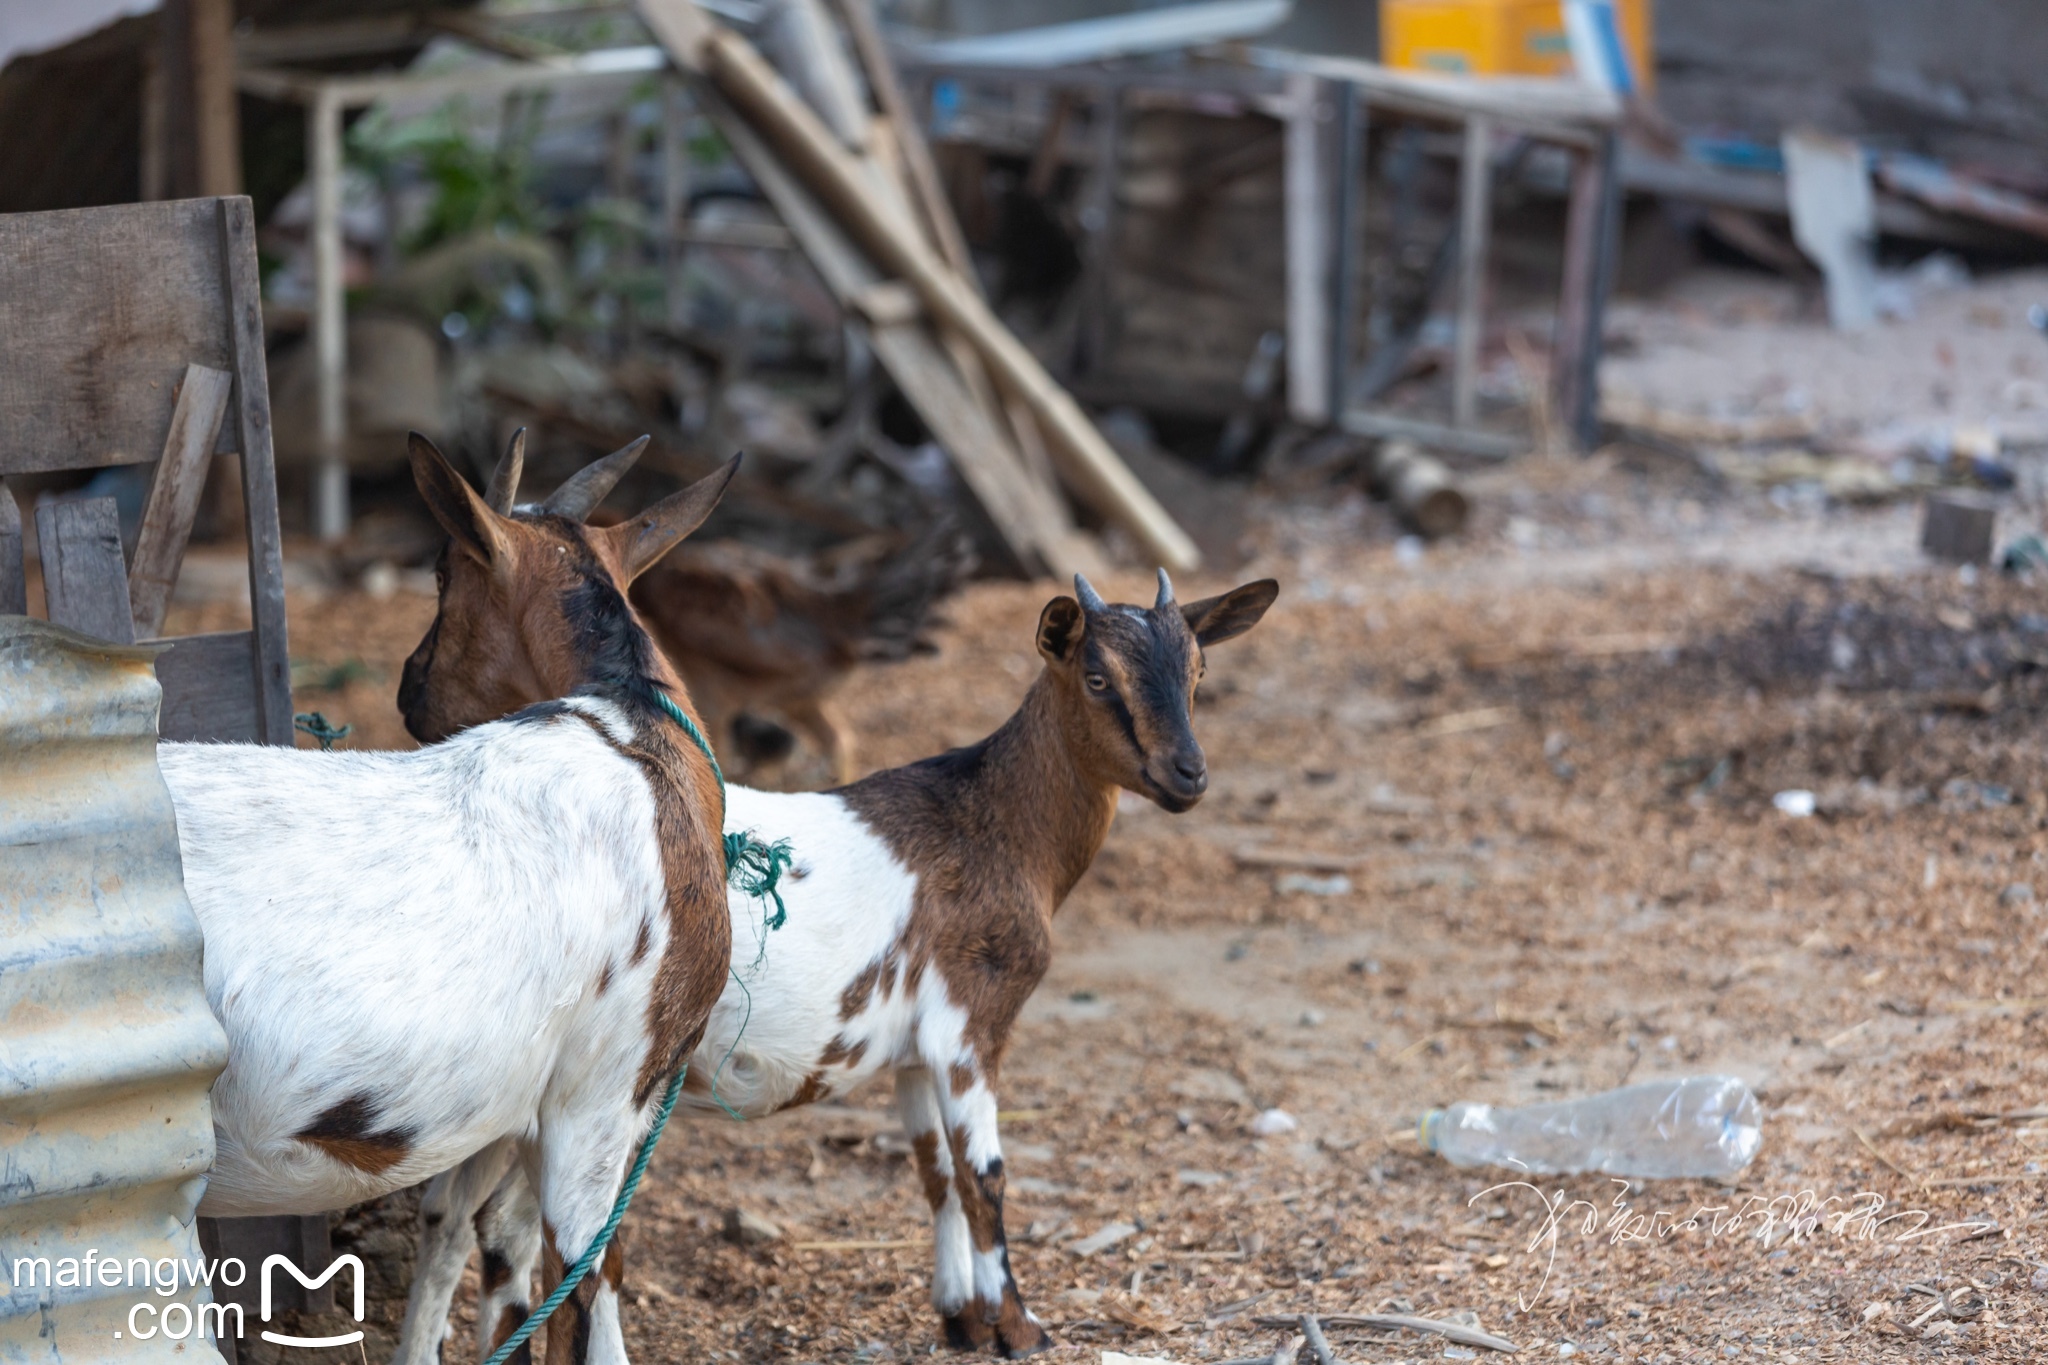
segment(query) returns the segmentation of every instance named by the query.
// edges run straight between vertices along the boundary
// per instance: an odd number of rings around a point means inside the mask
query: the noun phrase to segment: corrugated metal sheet
[[[148,648],[112,646],[26,617],[0,617],[0,1362],[219,1359],[199,1337],[136,1339],[128,1318],[137,1302],[152,1305],[134,1324],[146,1330],[167,1317],[174,1329],[209,1296],[180,1275],[170,1296],[129,1280],[142,1258],[160,1278],[163,1258],[196,1264],[201,1254],[193,1216],[215,1151],[208,1088],[226,1062],[226,1040],[202,993],[200,931],[184,892],[172,803],[154,759],[160,692]],[[96,1271],[90,1284],[57,1285],[66,1257],[82,1261],[90,1250]]]

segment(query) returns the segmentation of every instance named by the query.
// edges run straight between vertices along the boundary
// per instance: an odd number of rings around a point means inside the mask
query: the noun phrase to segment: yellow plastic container
[[[1380,0],[1382,62],[1394,68],[1471,75],[1570,76],[1574,68],[1560,0]],[[1649,0],[1617,0],[1617,14],[1637,87],[1648,90],[1655,79]]]

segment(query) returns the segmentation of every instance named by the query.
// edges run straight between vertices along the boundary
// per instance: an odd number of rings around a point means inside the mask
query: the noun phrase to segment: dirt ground
[[[1398,549],[1381,510],[1357,500],[1259,511],[1260,554],[1240,577],[1277,576],[1281,602],[1253,635],[1213,651],[1196,719],[1214,777],[1203,805],[1178,818],[1129,798],[1107,847],[1056,922],[1057,962],[1028,1009],[1002,1082],[1013,1265],[1025,1294],[1074,1360],[1105,1348],[1195,1362],[1270,1353],[1292,1330],[1259,1319],[1304,1311],[1470,1315],[1529,1354],[1644,1360],[2036,1360],[2048,1346],[2048,1069],[2044,1064],[2048,785],[2037,734],[2048,695],[2048,608],[2039,585],[1921,565],[1908,512],[1783,512],[1761,497],[1720,495],[1675,461],[1527,462],[1478,479],[1476,530],[1453,548]],[[885,1362],[940,1350],[928,1294],[928,1223],[882,1086],[839,1106],[672,1128],[629,1220],[628,1345],[641,1360]],[[1554,1179],[1488,1192],[1512,1173],[1454,1169],[1417,1147],[1416,1118],[1460,1098],[1515,1103],[1584,1095],[1624,1082],[1718,1070],[1746,1077],[1763,1100],[1764,1150],[1735,1184]],[[938,655],[861,674],[846,695],[869,764],[897,763],[981,736],[1005,718],[1036,668],[1030,635],[1046,586],[987,584],[954,601]],[[358,727],[348,744],[404,744],[391,698],[399,665],[433,612],[416,581],[389,595],[293,594],[298,703]],[[1351,1329],[1332,1334],[1346,1362],[1465,1358],[1439,1338]],[[742,1248],[720,1234],[736,1206],[780,1224],[781,1241]],[[1345,879],[1289,891],[1275,853]],[[1298,1132],[1254,1138],[1249,1121],[1274,1106],[1298,1119]],[[172,630],[227,624],[235,608],[186,606]],[[1138,1231],[1092,1256],[1070,1245],[1117,1221]],[[1817,794],[1813,818],[1782,815],[1771,797],[1793,787]],[[1101,585],[1112,598],[1150,591],[1136,574]],[[465,1315],[448,1365],[473,1360]]]

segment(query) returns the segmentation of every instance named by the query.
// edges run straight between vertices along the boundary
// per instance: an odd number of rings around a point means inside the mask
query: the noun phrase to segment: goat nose
[[[1191,785],[1203,783],[1206,779],[1206,763],[1204,755],[1199,752],[1177,756],[1174,762],[1174,769],[1177,775]]]

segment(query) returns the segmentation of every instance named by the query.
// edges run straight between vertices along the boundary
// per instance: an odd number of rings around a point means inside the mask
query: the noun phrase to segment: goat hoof
[[[1034,1325],[1034,1335],[1013,1340],[1006,1336],[999,1342],[999,1352],[1004,1359],[1017,1360],[1054,1348],[1058,1344],[1050,1334]]]
[[[946,1344],[949,1350],[964,1352],[977,1352],[996,1344],[994,1327],[969,1312],[945,1316],[944,1321]]]

